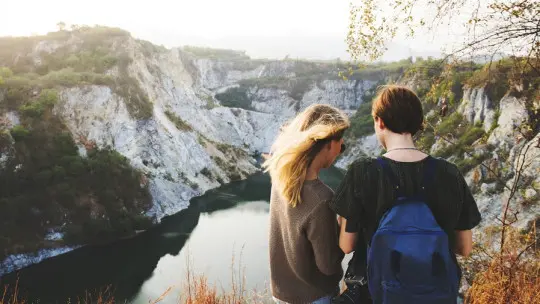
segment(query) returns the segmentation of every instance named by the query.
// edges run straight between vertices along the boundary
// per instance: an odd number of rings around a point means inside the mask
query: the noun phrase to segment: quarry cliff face
[[[315,103],[329,103],[352,114],[362,101],[363,92],[374,85],[373,81],[348,81],[333,79],[308,80],[302,83],[302,91],[291,98],[291,88],[287,84],[287,78],[295,78],[295,62],[283,61],[241,62],[219,59],[201,59],[181,49],[173,49],[144,55],[137,40],[129,39],[122,46],[133,60],[128,68],[129,74],[147,94],[152,106],[152,114],[146,119],[136,119],[131,116],[123,99],[106,86],[93,85],[61,90],[61,101],[55,108],[55,112],[63,118],[74,137],[94,143],[99,147],[109,146],[128,158],[133,165],[147,174],[154,203],[151,213],[159,218],[172,214],[186,207],[190,198],[207,190],[239,178],[244,178],[258,170],[254,157],[260,152],[268,151],[280,126],[304,108]],[[223,106],[216,95],[239,86],[245,89],[250,104],[243,108]],[[277,86],[265,86],[265,79],[280,79]]]

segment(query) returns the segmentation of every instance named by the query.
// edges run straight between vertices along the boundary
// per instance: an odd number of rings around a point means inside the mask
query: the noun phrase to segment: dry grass
[[[110,286],[102,289],[95,292],[85,292],[84,297],[79,298],[75,300],[67,299],[66,304],[119,304],[115,302],[112,290]],[[0,298],[0,304],[30,304],[32,303],[23,298],[19,293],[18,281],[11,289],[9,285],[4,286],[2,295]]]
[[[493,238],[489,238],[483,243],[478,245],[475,250],[475,257],[466,261],[464,270],[473,276],[471,286],[466,295],[465,304],[477,304],[540,303],[540,251],[537,247],[538,241],[535,227],[529,232],[524,234],[513,228],[508,230],[505,248],[501,249],[492,249],[500,244],[493,244]]]
[[[484,304],[531,303],[540,303],[540,268],[537,262],[532,261],[513,266],[513,268],[509,267],[515,261],[509,260],[495,260],[486,271],[477,274],[472,286],[468,291],[466,303],[471,304]]]
[[[27,302],[22,298],[19,295],[18,282],[11,291],[9,284],[8,286],[4,286],[3,291],[2,297],[0,299],[0,304],[26,304]]]
[[[254,290],[250,292],[247,291],[246,286],[245,269],[242,263],[242,252],[241,250],[238,263],[236,261],[236,257],[233,253],[231,261],[231,287],[228,291],[221,287],[221,293],[218,293],[216,285],[209,285],[207,278],[203,275],[194,275],[193,264],[190,256],[188,253],[186,260],[187,269],[186,274],[186,283],[183,289],[183,296],[178,303],[193,304],[263,304],[268,302],[268,290],[262,292]]]
[[[241,260],[242,254],[240,254],[240,259],[237,265],[234,253],[231,262],[231,286],[230,290],[226,290],[222,287],[220,293],[215,285],[209,283],[207,277],[203,274],[196,274],[193,269],[193,263],[189,253],[186,260],[186,275],[185,282],[181,289],[181,295],[177,302],[179,304],[259,304],[270,303],[267,289],[262,292],[255,290],[248,292],[246,288],[245,269],[243,268]],[[112,289],[110,286],[94,292],[86,292],[84,296],[74,301],[67,299],[65,304],[120,304],[114,298]],[[5,285],[2,296],[0,294],[0,304],[32,304],[20,296],[18,284],[12,287]],[[172,296],[174,288],[170,287],[156,299],[150,301],[149,304],[155,304],[160,303]]]

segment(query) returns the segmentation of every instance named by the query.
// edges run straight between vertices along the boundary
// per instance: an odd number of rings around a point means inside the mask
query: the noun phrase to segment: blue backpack
[[[374,303],[394,304],[398,303],[407,304],[455,304],[457,300],[460,277],[458,267],[452,256],[447,235],[443,229],[439,226],[426,202],[425,188],[433,182],[435,167],[435,160],[429,157],[425,166],[424,181],[421,193],[412,197],[403,196],[399,188],[399,181],[391,171],[386,161],[382,158],[376,159],[388,177],[395,186],[397,199],[394,205],[381,218],[379,225],[372,238],[368,252],[368,286]]]

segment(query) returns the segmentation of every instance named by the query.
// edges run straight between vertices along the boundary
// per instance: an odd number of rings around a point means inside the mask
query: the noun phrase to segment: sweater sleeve
[[[328,202],[322,202],[313,211],[307,219],[306,226],[306,234],[309,241],[311,242],[315,258],[316,265],[320,271],[326,275],[334,275],[339,273],[342,271],[341,264],[344,254],[339,247],[339,228],[336,219],[336,215],[328,206]]]

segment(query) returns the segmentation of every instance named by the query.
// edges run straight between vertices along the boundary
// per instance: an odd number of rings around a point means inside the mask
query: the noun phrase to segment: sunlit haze
[[[286,56],[315,59],[347,58],[345,39],[348,25],[349,1],[343,0],[275,0],[271,1],[249,0],[163,0],[143,1],[109,0],[80,1],[75,0],[20,0],[7,2],[2,5],[3,16],[0,20],[0,36],[14,36],[40,34],[55,30],[57,23],[61,21],[67,24],[103,25],[118,27],[128,30],[136,37],[169,47],[187,45],[192,45],[245,50],[252,57],[282,58]],[[399,38],[389,45],[389,50],[383,59],[392,60],[403,58],[413,55],[437,55],[442,42],[431,39],[427,35],[412,41]]]

